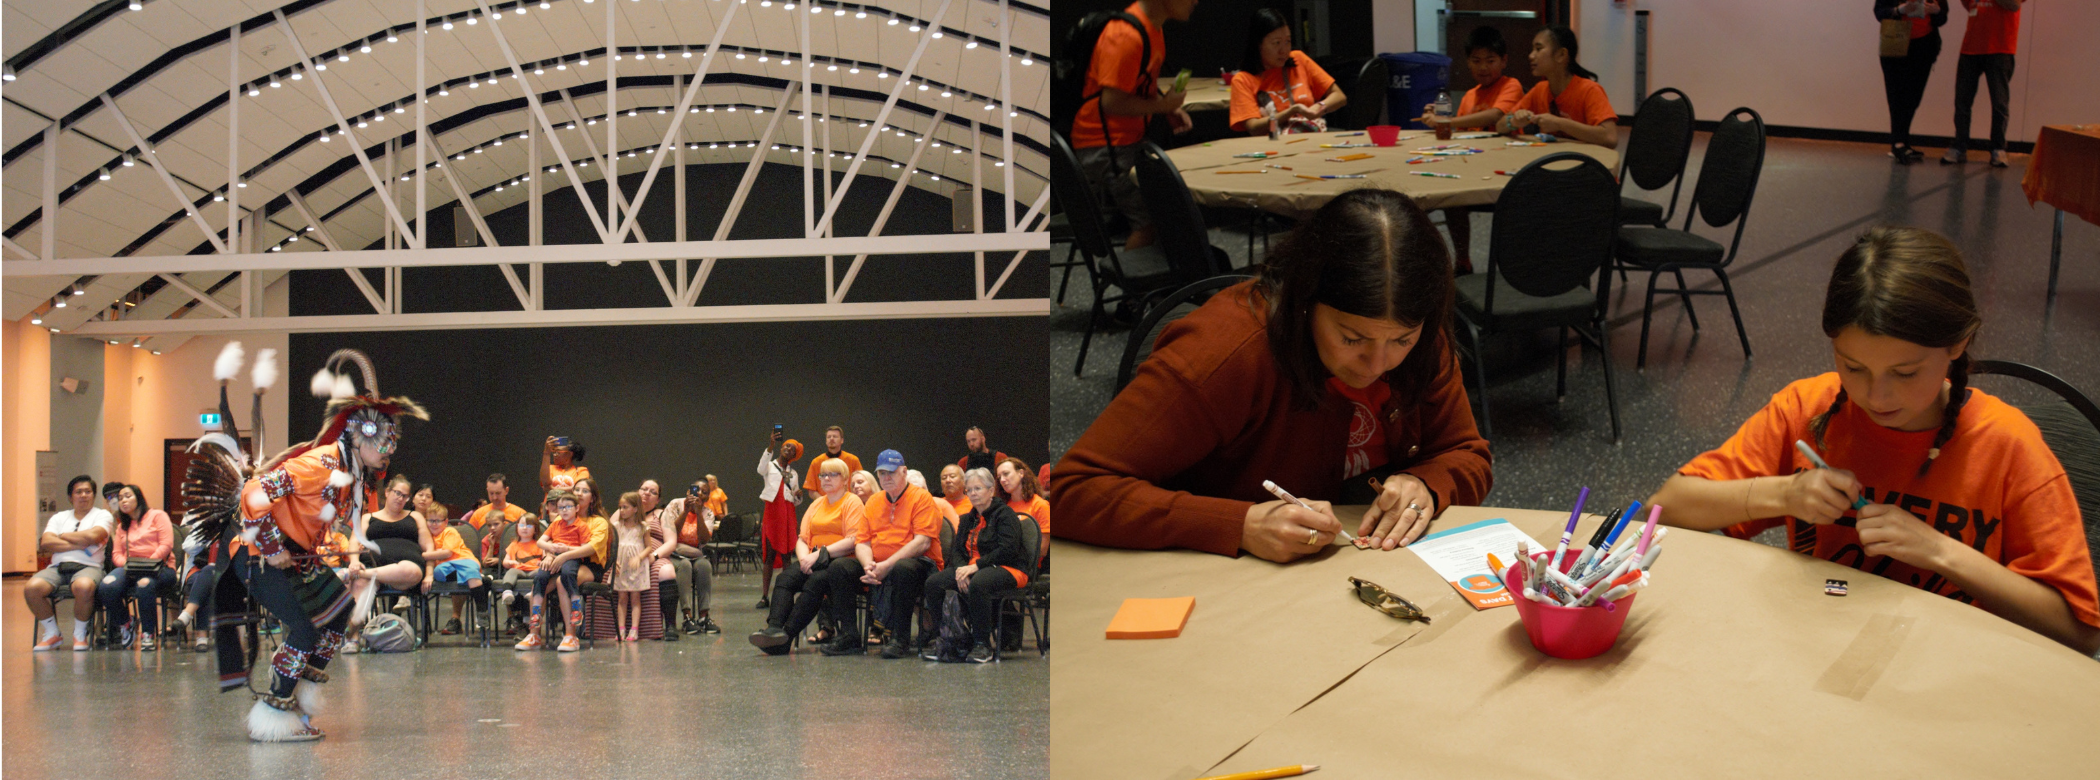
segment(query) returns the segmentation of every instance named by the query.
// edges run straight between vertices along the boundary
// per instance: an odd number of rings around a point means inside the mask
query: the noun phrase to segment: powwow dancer
[[[403,417],[428,420],[428,414],[410,398],[380,396],[370,359],[357,350],[337,350],[312,380],[315,395],[329,398],[323,430],[312,441],[297,444],[258,467],[251,477],[242,466],[237,438],[210,436],[199,439],[183,490],[190,508],[184,524],[226,549],[220,560],[230,561],[214,590],[221,691],[248,685],[257,650],[254,606],[266,610],[286,627],[286,641],[271,659],[271,683],[248,713],[249,737],[262,742],[315,740],[324,735],[309,722],[322,705],[317,686],[327,681],[326,667],[344,641],[344,629],[369,614],[371,588],[354,605],[345,583],[316,554],[336,516],[353,517],[352,545],[356,549],[371,549],[362,520],[366,506],[377,502],[372,487],[383,483]],[[367,390],[360,396],[344,363],[356,363]],[[248,629],[245,655],[239,645],[241,627]],[[362,565],[350,558],[352,577]]]

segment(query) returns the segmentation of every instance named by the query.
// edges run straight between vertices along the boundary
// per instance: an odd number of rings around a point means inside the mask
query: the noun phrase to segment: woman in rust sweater
[[[1149,360],[1055,467],[1050,492],[1058,497],[1059,537],[1100,545],[1144,549],[1188,548],[1233,556],[1243,551],[1285,562],[1320,551],[1342,530],[1327,501],[1372,504],[1356,531],[1367,545],[1391,551],[1420,537],[1438,512],[1452,504],[1478,504],[1492,485],[1487,442],[1478,434],[1446,328],[1453,292],[1448,251],[1423,211],[1401,193],[1359,189],[1332,200],[1276,247],[1258,279],[1229,288],[1163,331]],[[1311,502],[1315,512],[1274,499],[1261,485],[1267,479]]]

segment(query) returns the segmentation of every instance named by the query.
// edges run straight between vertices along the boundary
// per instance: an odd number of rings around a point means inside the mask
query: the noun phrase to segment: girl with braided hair
[[[1959,251],[1942,236],[1912,228],[1880,228],[1867,232],[1839,257],[1826,293],[1821,326],[1831,340],[1836,371],[1788,384],[1721,446],[1684,465],[1650,501],[1663,507],[1663,523],[1746,538],[1784,524],[1791,549],[1974,604],[2089,655],[2100,648],[2100,609],[2080,512],[2063,468],[2024,413],[1968,384],[1971,344],[1983,325]],[[1812,446],[1832,468],[1819,468],[1795,443]]]

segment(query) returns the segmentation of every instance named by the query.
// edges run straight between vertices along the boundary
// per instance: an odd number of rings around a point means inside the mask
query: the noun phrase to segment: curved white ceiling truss
[[[374,174],[390,141],[381,128],[392,117],[401,159],[387,159],[389,180],[412,182],[415,113],[426,115],[425,168],[438,169],[438,155],[465,156],[427,177],[426,209],[456,201],[452,180],[484,214],[518,204],[536,172],[551,186],[570,186],[558,156],[542,145],[536,171],[518,138],[556,142],[579,173],[601,178],[608,162],[625,174],[648,170],[659,147],[678,146],[687,163],[745,163],[762,150],[770,163],[802,163],[805,148],[832,152],[810,166],[838,170],[864,152],[863,171],[945,194],[980,177],[987,192],[1012,192],[1016,216],[1042,198],[1048,113],[1047,10],[998,0],[905,0],[870,4],[713,0],[537,0],[489,4],[476,0],[426,0],[421,20],[412,3],[383,0],[303,0],[293,3],[154,0],[131,12],[127,2],[7,4],[8,82],[0,102],[7,245],[13,256],[100,258],[185,255],[215,250],[227,240],[226,183],[237,180],[242,221],[257,220],[242,242],[252,252],[301,249],[296,236],[314,229],[293,206],[292,192],[342,247],[365,246],[384,239],[393,220],[355,155],[346,155],[338,118],[354,125]],[[223,302],[188,300],[257,281],[243,274],[72,278],[10,260],[5,314],[13,319],[49,307],[48,295],[80,282],[69,319],[114,308],[138,318],[162,298],[185,298],[162,317],[224,315]],[[803,79],[812,86],[808,114],[823,118],[807,138],[796,120],[761,139],[770,112],[801,119]],[[557,132],[546,140],[524,90],[531,88]],[[57,229],[47,239],[42,209],[56,195]],[[675,137],[666,132],[682,100],[691,100]],[[339,118],[314,87],[324,80]],[[702,61],[706,79],[688,90]],[[499,25],[509,52],[493,44]],[[413,218],[413,199],[395,212]]]

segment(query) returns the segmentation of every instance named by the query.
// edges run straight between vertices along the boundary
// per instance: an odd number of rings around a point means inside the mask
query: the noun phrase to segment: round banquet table
[[[1230,103],[1230,87],[1214,77],[1208,78],[1192,76],[1182,107],[1188,112],[1228,110]]]
[[[1411,196],[1424,210],[1493,204],[1510,177],[1496,173],[1497,169],[1512,174],[1533,161],[1557,152],[1575,152],[1593,157],[1615,171],[1619,159],[1614,149],[1569,141],[1509,147],[1514,139],[1503,136],[1438,142],[1429,131],[1403,131],[1397,146],[1333,149],[1320,147],[1331,143],[1369,143],[1363,131],[1337,131],[1292,135],[1273,141],[1263,137],[1237,137],[1170,150],[1168,154],[1182,174],[1196,203],[1212,207],[1255,208],[1297,218],[1309,215],[1339,193],[1367,186],[1395,190]],[[1479,154],[1435,158],[1435,162],[1409,164],[1419,148],[1454,143],[1484,150]],[[1298,175],[1365,174],[1367,178],[1308,180]],[[1236,158],[1236,154],[1276,151],[1279,155],[1268,159]],[[1420,171],[1458,175],[1457,179],[1411,175]],[[1369,158],[1337,163],[1332,158],[1368,153]]]
[[[1579,662],[1550,658],[1532,648],[1513,608],[1476,610],[1410,550],[1364,551],[1344,545],[1289,565],[1188,551],[1130,551],[1054,541],[1060,572],[1053,622],[1051,760],[1054,777],[1172,780],[1306,763],[1321,765],[1320,777],[2016,777],[2093,777],[2093,735],[2100,726],[2100,662],[1970,605],[1830,562],[1724,536],[1675,529],[1612,650]],[[1104,630],[1124,598],[1195,597],[1194,609],[1177,639],[1106,640]],[[1547,546],[1557,542],[1568,513],[1454,506],[1431,531],[1502,517]],[[1388,617],[1361,604],[1347,585],[1350,576],[1371,580],[1416,603],[1432,618],[1428,625]],[[1849,580],[1849,596],[1825,595],[1825,578]],[[1336,509],[1352,529],[1363,507]],[[1601,519],[1590,515],[1577,530],[1583,540]]]

